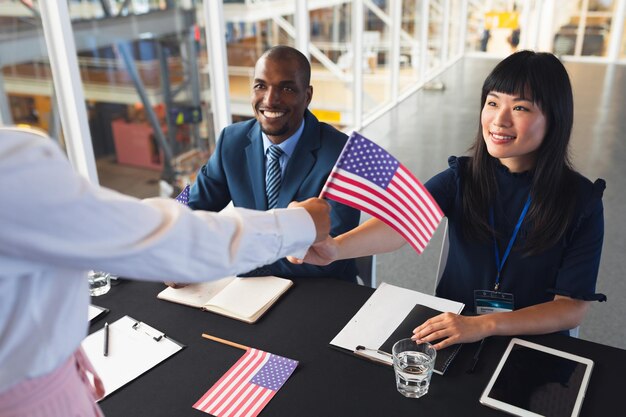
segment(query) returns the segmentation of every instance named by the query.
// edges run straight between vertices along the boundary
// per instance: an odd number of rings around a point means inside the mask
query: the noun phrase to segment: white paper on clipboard
[[[133,380],[185,347],[145,323],[135,320],[127,315],[109,325],[109,337],[108,356],[104,356],[103,352],[104,342],[104,330],[102,329],[90,335],[83,340],[82,347],[104,384],[105,390],[105,397],[129,382]]]
[[[417,303],[444,312],[452,312],[458,314],[463,310],[465,304],[442,298],[433,296],[416,291],[388,284],[383,282],[346,325],[335,337],[330,343],[331,345],[354,352],[357,346],[376,349],[385,342]],[[387,356],[369,350],[358,352],[359,356],[371,357],[372,359],[390,364],[392,360]]]

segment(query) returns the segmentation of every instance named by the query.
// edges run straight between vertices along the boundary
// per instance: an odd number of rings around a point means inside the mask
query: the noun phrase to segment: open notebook
[[[203,309],[209,311],[249,323],[254,323],[266,312],[293,283],[291,280],[272,276],[244,278],[229,277],[214,281],[196,284],[192,284],[182,288],[176,289],[168,287],[156,296],[161,299]]]

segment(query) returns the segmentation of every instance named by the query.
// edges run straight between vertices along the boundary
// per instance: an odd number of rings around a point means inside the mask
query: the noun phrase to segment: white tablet
[[[513,337],[480,399],[481,404],[522,417],[539,417],[543,416],[560,417],[575,417],[579,415],[593,366],[592,360]]]

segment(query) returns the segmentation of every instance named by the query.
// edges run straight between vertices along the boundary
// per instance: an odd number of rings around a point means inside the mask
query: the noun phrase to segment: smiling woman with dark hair
[[[593,183],[574,170],[568,156],[568,150],[573,121],[573,96],[568,74],[559,60],[551,54],[522,51],[510,56],[498,64],[486,79],[482,89],[480,119],[477,135],[469,157],[450,157],[448,169],[434,177],[425,184],[448,219],[449,251],[447,262],[436,291],[437,295],[465,303],[464,316],[445,313],[415,326],[414,338],[429,341],[441,340],[436,349],[457,343],[477,341],[487,336],[564,332],[579,325],[592,300],[605,301],[606,297],[595,292],[604,232],[602,196],[606,184],[600,179]],[[350,232],[313,246],[303,261],[323,265],[334,260],[396,250],[405,243],[394,230],[373,218]]]

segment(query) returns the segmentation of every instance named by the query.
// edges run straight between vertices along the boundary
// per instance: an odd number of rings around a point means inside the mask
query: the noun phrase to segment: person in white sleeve
[[[86,274],[89,269],[108,271],[116,275],[144,280],[189,282],[206,281],[243,272],[272,262],[287,255],[303,255],[311,244],[326,237],[330,229],[329,205],[325,201],[313,198],[286,208],[262,212],[235,208],[219,213],[193,211],[172,199],[154,198],[142,201],[92,184],[75,172],[58,146],[46,136],[36,131],[22,128],[0,127],[0,343],[0,415],[4,417],[47,416],[102,416],[95,400],[101,392],[101,385],[89,386],[87,375],[92,368],[80,349],[80,342],[87,334],[87,309],[89,302]]]

